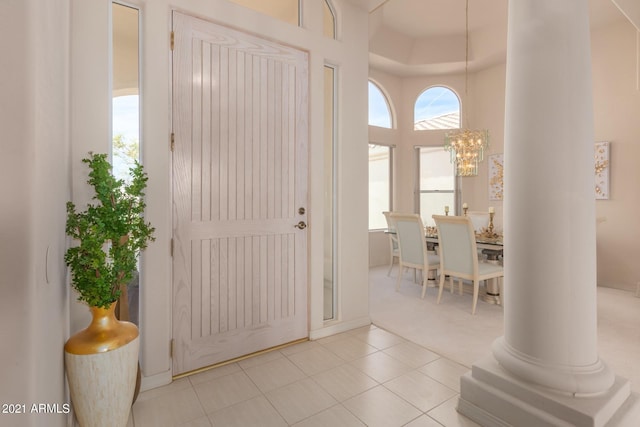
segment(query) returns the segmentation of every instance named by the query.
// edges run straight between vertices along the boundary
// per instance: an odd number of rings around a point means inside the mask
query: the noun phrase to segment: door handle
[[[304,230],[307,226],[307,224],[303,221],[301,221],[297,224],[293,226],[295,227],[302,230],[303,228]]]

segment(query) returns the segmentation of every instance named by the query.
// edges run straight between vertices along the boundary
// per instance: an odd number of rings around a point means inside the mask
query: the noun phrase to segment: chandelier
[[[484,150],[488,148],[488,143],[489,137],[488,130],[470,130],[461,128],[446,133],[444,149],[450,152],[450,160],[455,166],[456,176],[476,176],[478,172],[478,163],[484,159]],[[468,123],[466,111],[467,97],[468,75],[469,40],[468,17],[469,0],[466,0],[465,21],[466,46],[465,57],[465,101],[463,104],[463,116],[468,129]]]
[[[488,146],[488,140],[489,136],[487,130],[477,130],[459,129],[445,134],[445,144],[444,148],[450,152],[451,156],[451,162],[455,164],[456,172],[456,176],[476,176],[478,172],[478,163],[484,159],[484,151]]]

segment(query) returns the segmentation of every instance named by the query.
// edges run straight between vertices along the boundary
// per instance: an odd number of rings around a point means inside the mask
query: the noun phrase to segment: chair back
[[[433,215],[438,231],[438,236],[439,252],[441,263],[441,268],[446,275],[449,272],[465,276],[473,276],[478,269],[477,249],[474,230],[472,222],[470,218],[465,216],[447,216]]]
[[[471,211],[466,214],[471,220],[475,232],[480,232],[484,229],[488,228],[490,220],[489,212]]]
[[[425,235],[425,230],[419,215],[415,214],[390,213],[390,217],[397,234],[399,246],[400,257],[403,263],[407,263],[421,266],[427,264],[426,260],[427,254]]]

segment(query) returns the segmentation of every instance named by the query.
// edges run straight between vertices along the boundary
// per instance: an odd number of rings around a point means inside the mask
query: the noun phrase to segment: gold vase
[[[135,388],[138,364],[139,336],[138,329],[134,324],[117,320],[114,311],[117,303],[113,303],[108,309],[91,307],[92,319],[91,324],[85,329],[70,337],[65,346],[65,364],[74,412],[81,426],[110,426],[126,426],[129,416]]]
[[[70,337],[66,343],[64,348],[66,352],[78,355],[95,354],[110,351],[118,348],[134,340],[139,335],[138,329],[134,324],[124,321],[119,321],[115,316],[115,309],[118,302],[113,302],[109,308],[90,307],[92,318],[91,324],[85,329]]]

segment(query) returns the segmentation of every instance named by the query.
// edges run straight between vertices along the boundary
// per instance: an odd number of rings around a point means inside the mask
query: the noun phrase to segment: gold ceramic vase
[[[69,338],[65,345],[65,364],[74,411],[79,423],[83,427],[107,427],[126,426],[135,390],[138,362],[139,340],[138,328],[134,324],[117,320],[114,311],[117,303],[113,303],[109,308],[90,307],[93,318],[88,327]]]

